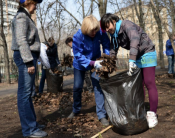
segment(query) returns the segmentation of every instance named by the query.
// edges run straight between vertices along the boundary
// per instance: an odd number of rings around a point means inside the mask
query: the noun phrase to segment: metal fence
[[[14,59],[10,59],[9,61],[10,71],[10,76],[11,82],[14,82],[18,80],[18,70],[16,65],[13,60]],[[118,58],[116,63],[117,65],[118,70],[123,69],[128,69],[128,60],[130,59],[126,58]],[[6,82],[4,81],[6,80],[5,77],[6,79],[5,72],[5,65],[4,60],[0,59],[0,83]],[[73,67],[72,69],[67,67],[62,66],[64,67],[60,68],[63,70],[67,70],[65,71],[69,73],[67,74],[73,73]],[[41,66],[42,65],[38,64],[38,69],[39,77],[41,77]],[[168,65],[167,58],[164,58],[165,67],[166,66]],[[158,58],[158,66],[159,66],[161,61]],[[61,59],[60,62],[62,61]]]

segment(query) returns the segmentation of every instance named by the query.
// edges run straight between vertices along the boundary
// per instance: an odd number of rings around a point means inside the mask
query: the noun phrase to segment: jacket
[[[87,35],[82,34],[81,29],[79,29],[75,35],[73,37],[73,49],[74,57],[73,64],[74,68],[78,69],[79,70],[86,71],[91,69],[91,66],[89,65],[92,59],[92,61],[94,61],[101,56],[100,44],[102,44],[103,48],[103,53],[107,54],[108,56],[110,53],[110,41],[106,33],[102,33],[102,31],[101,30],[97,32],[94,38],[92,38]]]
[[[14,50],[19,50],[24,63],[32,63],[33,59],[31,52],[34,51],[34,52],[38,52],[38,56],[39,56],[40,46],[40,41],[37,28],[36,28],[35,24],[31,18],[29,14],[24,8],[20,8],[15,16],[12,21],[12,45],[11,49]]]
[[[167,56],[174,55],[174,52],[170,39],[166,41],[166,54]]]
[[[49,61],[51,69],[53,69],[59,65],[60,63],[58,57],[57,45],[54,43],[53,46],[49,46],[49,47],[46,51]]]
[[[128,20],[123,20],[120,27],[120,31],[119,31],[117,39],[118,43],[118,48],[114,49],[116,48],[113,47],[117,45],[115,40],[114,38],[111,38],[110,55],[115,57],[118,51],[119,47],[126,48],[124,49],[130,50],[130,57],[129,59],[137,61],[136,60],[138,59],[143,55],[146,53],[155,51],[155,46],[152,42],[150,38],[148,36],[143,30],[142,28]],[[114,43],[113,44],[113,39],[114,39]]]

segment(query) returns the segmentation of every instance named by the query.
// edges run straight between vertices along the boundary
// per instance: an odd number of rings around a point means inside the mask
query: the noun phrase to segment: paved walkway
[[[4,88],[0,90],[0,98],[7,97],[5,96],[15,95],[17,92],[17,85],[16,85],[12,87],[11,86]],[[158,66],[156,69],[156,75],[164,73],[167,73],[167,68],[165,69],[160,69]],[[63,83],[63,87],[66,86],[73,84],[73,81],[75,80],[71,79],[69,80],[65,80]],[[44,90],[45,92],[47,89],[47,85],[45,85]],[[123,70],[118,70],[118,72],[125,71]]]

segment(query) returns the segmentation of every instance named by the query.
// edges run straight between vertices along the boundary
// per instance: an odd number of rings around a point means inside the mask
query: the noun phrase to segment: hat
[[[41,0],[32,0],[38,3],[41,3],[43,1]],[[20,3],[23,3],[27,0],[20,0]]]

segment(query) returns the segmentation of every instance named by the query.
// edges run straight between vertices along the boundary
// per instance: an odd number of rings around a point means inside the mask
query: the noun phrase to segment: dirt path
[[[47,125],[47,128],[44,130],[49,134],[48,138],[89,138],[99,132],[104,128],[99,122],[96,115],[95,108],[94,94],[88,94],[88,92],[83,92],[82,101],[82,115],[76,118],[72,121],[67,120],[66,118],[72,110],[72,92],[73,84],[68,86],[64,87],[64,94],[60,95],[60,100],[58,106],[48,105],[43,106],[43,103],[40,105],[35,104],[35,108],[37,116],[39,123]],[[158,76],[156,80],[157,87],[159,95],[159,103],[157,112],[159,116],[159,123],[156,127],[145,132],[137,135],[127,136],[120,135],[112,131],[112,128],[105,133],[101,135],[101,138],[175,138],[175,79],[168,78],[166,74],[167,70],[160,70],[155,72],[158,75],[163,74],[165,75]],[[0,100],[0,138],[22,138],[21,128],[17,108],[16,97],[5,97],[1,102]],[[148,94],[146,94],[146,102],[148,102]]]

